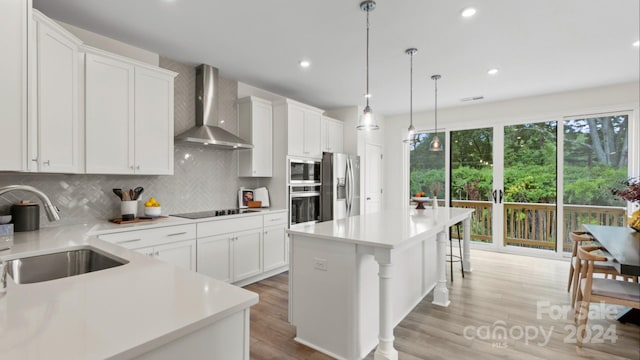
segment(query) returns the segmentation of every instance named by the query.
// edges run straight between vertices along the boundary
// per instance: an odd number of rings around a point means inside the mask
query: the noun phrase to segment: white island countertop
[[[4,360],[13,359],[126,359],[135,357],[209,325],[258,302],[257,294],[196,273],[185,270],[86,235],[91,227],[78,225],[47,228],[39,231],[15,233],[13,249],[0,252],[0,257],[4,260],[20,257],[55,252],[59,250],[89,246],[128,261],[125,265],[81,275],[37,283],[17,285],[8,277],[6,293],[0,295],[0,358]]]
[[[307,235],[319,238],[363,245],[393,249],[410,244],[421,239],[426,235],[433,235],[469,217],[473,209],[441,207],[442,208],[420,210],[407,208],[403,209],[387,210],[375,213],[358,215],[342,219],[318,223],[294,225],[287,231],[291,234]]]

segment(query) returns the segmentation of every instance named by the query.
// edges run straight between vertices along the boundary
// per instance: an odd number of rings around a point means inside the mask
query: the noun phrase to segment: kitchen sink
[[[19,258],[5,261],[7,274],[13,279],[16,284],[25,284],[41,282],[103,270],[123,265],[129,262],[91,247],[85,247],[83,248],[41,255]]]

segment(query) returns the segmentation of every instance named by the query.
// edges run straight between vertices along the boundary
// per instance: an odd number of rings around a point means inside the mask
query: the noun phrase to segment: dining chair
[[[577,337],[577,345],[581,348],[585,334],[589,311],[589,304],[592,302],[599,302],[612,304],[640,309],[640,284],[626,281],[620,281],[613,279],[594,278],[594,272],[596,263],[608,260],[605,256],[594,254],[593,251],[603,249],[599,246],[587,246],[585,247],[579,247],[577,251],[579,262],[582,263],[580,274],[579,284],[575,310],[575,320],[577,325],[576,339]]]
[[[573,243],[572,255],[570,263],[570,271],[567,290],[569,292],[572,288],[571,297],[571,305],[575,306],[578,284],[578,280],[580,272],[580,263],[577,257],[578,250],[581,246],[600,244],[587,232],[575,231],[568,234]],[[605,262],[599,262],[594,265],[594,272],[602,274],[607,278],[611,275],[614,280],[619,274],[610,260],[612,256],[604,250],[601,255],[605,256]]]

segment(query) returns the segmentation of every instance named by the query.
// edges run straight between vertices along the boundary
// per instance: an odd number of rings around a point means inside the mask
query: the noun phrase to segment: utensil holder
[[[137,217],[138,201],[136,200],[131,200],[129,201],[121,201],[121,215],[130,214],[132,214],[135,219]]]

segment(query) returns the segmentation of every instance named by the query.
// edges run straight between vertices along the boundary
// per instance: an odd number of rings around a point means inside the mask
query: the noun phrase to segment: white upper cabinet
[[[286,118],[287,130],[288,155],[316,158],[322,157],[321,137],[322,119],[322,110],[300,103],[288,99],[277,105],[279,109],[277,112],[278,116],[282,116]]]
[[[34,9],[34,24],[36,29],[35,60],[35,67],[30,85],[35,89],[31,92],[30,109],[32,113],[29,122],[29,171],[66,173],[80,173],[84,170],[82,161],[84,139],[82,130],[81,101],[79,88],[81,84],[81,55],[79,51],[81,41],[57,24]]]
[[[127,174],[164,175],[173,174],[173,82],[175,73],[162,69],[139,64],[134,61],[93,49],[86,54],[85,104],[86,108],[86,172],[102,174]]]
[[[135,174],[147,174],[164,175],[173,174],[174,130],[174,76],[145,68],[135,67],[135,125],[134,129],[135,135]]]
[[[86,58],[85,87],[86,125],[86,173],[121,174],[134,174],[134,86],[135,70],[132,64],[114,59],[87,53]]]
[[[322,134],[321,138],[322,144],[322,152],[343,153],[343,122],[338,120],[323,116],[322,119]]]
[[[0,170],[11,171],[21,171],[26,169],[27,149],[27,32],[31,11],[31,1],[17,0],[1,0],[0,5],[0,47],[2,51],[0,58],[0,121],[2,125],[0,135]]]
[[[272,177],[272,160],[273,154],[272,131],[272,105],[269,101],[254,97],[246,97],[238,101],[238,115],[239,137],[253,144],[254,148],[249,150],[239,150],[238,161],[238,176],[243,177]]]

